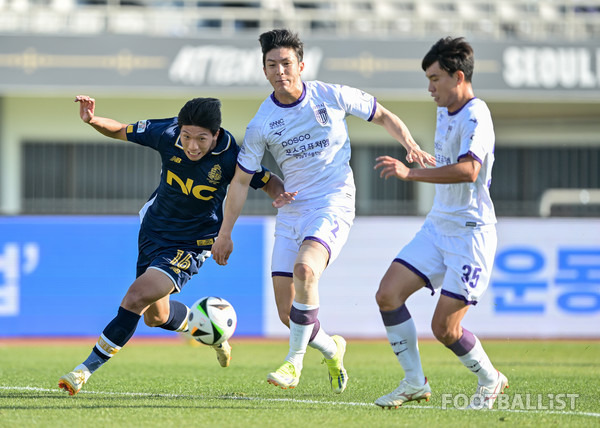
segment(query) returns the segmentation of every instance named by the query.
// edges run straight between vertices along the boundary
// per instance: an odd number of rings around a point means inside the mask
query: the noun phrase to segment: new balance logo
[[[181,164],[182,159],[176,156],[174,156],[169,160],[171,161],[179,164],[180,162]]]

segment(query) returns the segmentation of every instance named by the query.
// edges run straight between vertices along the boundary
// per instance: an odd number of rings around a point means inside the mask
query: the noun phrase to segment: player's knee
[[[168,321],[168,313],[167,316],[163,316],[160,314],[149,314],[147,311],[144,315],[144,322],[147,326],[152,327],[156,327],[160,326],[164,324]]]
[[[312,280],[315,276],[312,268],[306,264],[302,263],[297,263],[294,267],[294,277],[301,281],[306,282]]]
[[[398,294],[396,290],[388,283],[384,280],[381,281],[379,288],[376,293],[375,298],[380,310],[385,311],[392,310],[399,306],[403,303],[398,298]]]
[[[451,345],[460,339],[460,334],[459,329],[453,328],[442,322],[437,321],[435,318],[432,321],[431,328],[434,336],[438,341],[447,346]]]
[[[144,293],[145,292],[138,287],[130,287],[122,301],[121,306],[131,311],[139,313],[145,308],[152,302],[145,302],[148,300]]]
[[[377,303],[381,311],[382,308],[387,306],[389,300],[389,296],[387,292],[380,287],[377,291],[375,297]]]

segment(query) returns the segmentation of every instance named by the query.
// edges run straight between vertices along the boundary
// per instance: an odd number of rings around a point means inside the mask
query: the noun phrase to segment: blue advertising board
[[[87,217],[83,216],[55,217],[0,217],[0,337],[73,336],[97,336],[115,315],[122,299],[135,276],[139,219],[133,216],[119,217]],[[264,222],[262,218],[247,217],[239,220],[234,231],[235,250],[227,266],[218,266],[212,258],[208,259],[194,278],[186,285],[181,293],[171,296],[189,306],[200,297],[213,295],[225,298],[234,306],[238,317],[237,335],[262,336],[264,257]],[[135,335],[173,335],[174,333],[157,328],[149,328],[141,321]]]

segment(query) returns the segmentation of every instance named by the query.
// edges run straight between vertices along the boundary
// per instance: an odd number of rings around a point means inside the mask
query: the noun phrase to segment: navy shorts
[[[136,277],[140,276],[150,268],[159,270],[169,276],[173,282],[175,289],[174,293],[180,292],[183,287],[199,270],[206,258],[210,257],[210,250],[201,247],[179,243],[175,243],[167,245],[157,242],[140,230],[138,242],[138,258],[136,272]]]

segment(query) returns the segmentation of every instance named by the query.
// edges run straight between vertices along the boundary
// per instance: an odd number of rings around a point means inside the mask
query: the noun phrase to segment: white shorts
[[[323,244],[329,254],[328,266],[336,259],[347,240],[355,215],[354,210],[345,206],[327,206],[320,208],[309,207],[305,204],[299,204],[294,207],[292,202],[284,211],[280,209],[276,218],[275,239],[273,251],[271,268],[273,276],[292,276],[295,262],[302,242],[307,239],[311,239]]]
[[[441,294],[461,300],[468,304],[475,304],[487,288],[490,280],[497,244],[496,230],[494,225],[487,225],[481,228],[464,227],[464,231],[460,234],[453,236],[444,235],[437,233],[434,226],[427,221],[415,236],[399,253],[394,261],[402,263],[423,279],[434,295],[436,289],[441,289]]]

